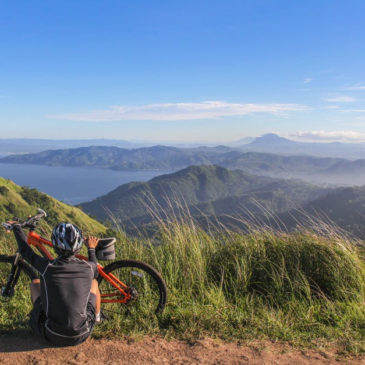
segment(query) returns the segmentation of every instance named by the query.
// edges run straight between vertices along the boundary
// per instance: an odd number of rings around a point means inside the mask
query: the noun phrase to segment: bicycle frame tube
[[[50,252],[42,245],[46,245],[52,247],[52,243],[48,240],[42,237],[33,231],[29,231],[29,233],[27,239],[28,244],[34,246],[39,250],[42,255],[50,260],[54,259]]]
[[[128,288],[128,286],[122,282],[116,277],[111,273],[108,274],[103,271],[103,265],[97,264],[98,271],[101,276],[111,285],[119,292],[115,293],[111,293],[101,294],[101,303],[127,303],[131,299],[131,295],[124,290]],[[31,230],[28,234],[27,241],[29,245],[35,246],[42,255],[49,260],[53,260],[54,258],[44,245],[51,247],[54,245],[48,240],[42,237],[33,231]],[[86,257],[81,255],[76,255],[76,257],[87,262],[88,260]],[[115,297],[117,296],[122,296],[124,299],[106,299],[109,297]]]

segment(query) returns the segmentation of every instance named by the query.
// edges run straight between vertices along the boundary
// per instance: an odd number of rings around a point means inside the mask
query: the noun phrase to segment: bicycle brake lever
[[[38,210],[37,210],[39,215],[41,215],[43,217],[47,217],[47,213],[43,210],[44,209],[38,208]]]

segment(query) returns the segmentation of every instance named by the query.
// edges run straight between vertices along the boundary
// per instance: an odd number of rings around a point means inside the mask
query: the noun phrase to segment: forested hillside
[[[262,214],[265,209],[278,213],[297,208],[308,201],[313,200],[329,191],[328,189],[315,186],[298,181],[284,180],[252,175],[239,170],[230,170],[217,166],[192,166],[177,172],[157,177],[145,183],[138,182],[123,185],[108,194],[93,201],[81,204],[82,209],[103,221],[114,218],[124,227],[132,227],[152,222],[157,216],[167,220],[176,215],[188,211],[196,218],[226,215],[234,215],[239,218],[253,213]]]

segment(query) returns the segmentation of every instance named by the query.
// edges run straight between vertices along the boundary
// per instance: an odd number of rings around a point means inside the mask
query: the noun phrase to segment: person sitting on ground
[[[43,337],[50,342],[59,346],[70,346],[82,343],[90,336],[96,321],[100,321],[100,293],[96,279],[98,275],[97,263],[95,249],[98,243],[98,238],[91,236],[86,240],[89,262],[74,257],[81,249],[84,241],[81,230],[76,226],[70,223],[61,223],[54,228],[52,234],[52,243],[58,257],[52,261],[38,255],[33,251],[27,243],[26,237],[20,225],[15,221],[8,221],[12,226],[22,257],[40,273],[40,279],[33,280],[31,284],[31,298],[33,305],[29,323],[35,334]]]

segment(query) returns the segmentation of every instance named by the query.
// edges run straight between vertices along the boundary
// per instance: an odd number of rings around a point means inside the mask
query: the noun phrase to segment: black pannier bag
[[[116,242],[116,238],[112,237],[113,238],[106,238],[100,239],[98,244],[96,248],[96,256],[98,260],[115,260],[115,247],[114,243]]]

